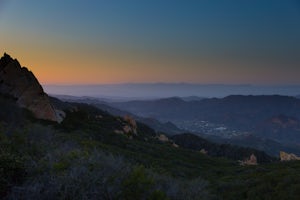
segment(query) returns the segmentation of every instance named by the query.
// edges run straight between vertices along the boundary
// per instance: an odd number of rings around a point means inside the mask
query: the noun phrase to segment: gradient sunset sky
[[[99,0],[0,0],[0,54],[6,52],[20,61],[22,65],[28,67],[43,84],[88,84],[154,82],[171,82],[241,84],[300,84],[300,0],[253,0],[249,1],[233,0]]]

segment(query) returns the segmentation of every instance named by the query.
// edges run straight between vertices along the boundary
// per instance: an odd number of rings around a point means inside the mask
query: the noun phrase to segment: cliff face
[[[0,60],[0,94],[7,95],[11,96],[15,98],[17,104],[21,107],[26,108],[34,114],[36,118],[59,122],[61,122],[63,118],[62,113],[54,109],[50,102],[48,95],[44,92],[42,87],[31,71],[30,71],[25,67],[21,67],[20,63],[16,59],[12,59],[9,55],[5,54]]]

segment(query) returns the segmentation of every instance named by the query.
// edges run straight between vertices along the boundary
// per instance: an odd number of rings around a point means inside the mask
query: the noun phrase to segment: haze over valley
[[[127,84],[82,85],[43,85],[46,92],[50,94],[57,95],[84,96],[113,99],[117,100],[148,99],[153,99],[173,97],[193,97],[193,96],[201,98],[222,97],[230,95],[278,95],[295,96],[300,94],[300,85],[253,85],[249,84],[243,85],[214,84],[202,84],[180,83],[129,83]]]

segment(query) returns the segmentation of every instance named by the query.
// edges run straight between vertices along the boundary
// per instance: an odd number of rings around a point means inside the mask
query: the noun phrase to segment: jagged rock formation
[[[137,132],[137,126],[136,122],[131,116],[127,115],[125,116],[124,117],[124,121],[128,123],[128,125],[124,126],[123,129],[125,133],[133,132],[136,136]]]
[[[122,124],[123,125],[122,130],[117,130],[119,129],[114,130],[115,133],[120,134],[124,134],[130,136],[131,139],[133,134],[134,135],[136,136],[138,135],[137,130],[137,124],[136,122],[131,116],[127,115],[125,116],[124,116],[123,120],[119,119],[119,120]]]
[[[16,59],[12,59],[6,52],[0,60],[0,94],[10,96],[14,98],[18,106],[25,108],[29,110],[33,113],[36,118],[41,119],[54,121],[59,122],[63,121],[64,113],[61,111],[56,110],[51,104],[48,95],[44,92],[42,87],[39,83],[34,74],[25,67],[21,67],[20,63]]]
[[[165,135],[164,134],[160,134],[158,137],[158,140],[162,142],[169,142],[169,138]]]
[[[299,160],[300,160],[300,157],[296,156],[295,154],[291,154],[281,151],[280,152],[280,160],[283,161]]]
[[[257,159],[255,155],[253,154],[251,154],[250,158],[240,162],[241,165],[257,165],[258,163],[257,164]]]

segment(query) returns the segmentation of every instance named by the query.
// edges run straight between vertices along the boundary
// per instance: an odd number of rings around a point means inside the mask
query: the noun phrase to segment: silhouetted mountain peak
[[[61,112],[57,111],[51,104],[48,95],[44,91],[42,87],[32,72],[25,67],[21,67],[20,63],[16,59],[10,58],[12,57],[4,52],[4,56],[0,60],[0,94],[7,95],[13,97],[18,105],[29,110],[33,113],[36,118],[41,119],[49,120],[58,122],[62,120]]]
[[[13,60],[8,54],[4,53],[4,54],[0,61],[0,66],[1,68],[0,69],[5,66],[10,62]]]

